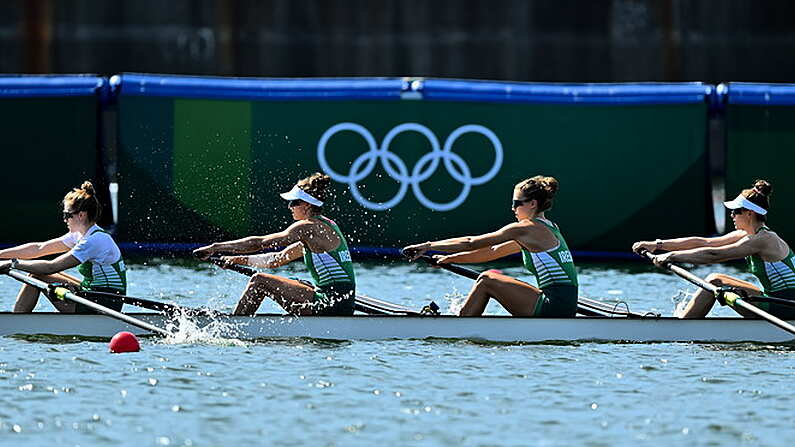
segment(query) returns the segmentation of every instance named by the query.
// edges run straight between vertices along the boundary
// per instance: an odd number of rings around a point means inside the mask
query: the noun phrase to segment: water
[[[428,341],[334,342],[305,340],[168,344],[156,339],[143,339],[140,353],[116,355],[107,353],[107,340],[36,337],[18,338],[0,338],[0,445],[107,445],[186,446],[266,444],[271,445],[596,445],[789,445],[795,430],[790,409],[794,398],[795,351],[789,345],[723,344],[497,344],[468,341]],[[131,293],[151,298],[170,297],[181,303],[231,310],[246,281],[243,277],[186,261],[150,261],[147,265],[132,263],[129,277]],[[432,298],[445,309],[457,306],[472,282],[443,271],[399,263],[370,263],[358,265],[360,292],[419,308]],[[670,315],[678,290],[690,289],[683,281],[642,264],[609,266],[583,265],[580,276],[584,295],[610,301],[626,300],[633,310],[655,310]],[[0,309],[10,309],[18,285],[9,278],[0,278]],[[283,274],[305,276],[300,269],[284,269]],[[713,315],[733,315],[730,309],[716,308]],[[726,272],[750,278],[733,268],[724,268]],[[695,272],[704,276],[712,269],[699,267]],[[495,304],[486,313],[504,313]],[[514,275],[521,271],[512,266],[503,270]],[[278,311],[268,301],[262,311]],[[49,303],[41,302],[37,310],[49,310]]]

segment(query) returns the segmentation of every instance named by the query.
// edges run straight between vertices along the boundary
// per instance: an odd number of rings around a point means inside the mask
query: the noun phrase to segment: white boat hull
[[[309,338],[343,340],[421,339],[429,338],[485,340],[499,342],[603,341],[660,342],[749,342],[778,343],[795,341],[795,337],[765,321],[736,318],[715,318],[684,320],[663,317],[641,319],[582,317],[565,319],[525,318],[494,316],[467,318],[451,316],[429,317],[385,316],[319,317],[295,317],[282,315],[262,314],[255,317],[223,317],[213,320],[206,318],[191,319],[191,323],[219,337],[244,339],[305,337]],[[96,337],[111,337],[119,331],[128,331],[144,336],[147,332],[112,318],[100,315],[72,315],[52,313],[15,314],[0,312],[0,336],[21,335],[50,335]],[[169,317],[151,313],[132,313],[128,315],[162,328],[170,324]]]

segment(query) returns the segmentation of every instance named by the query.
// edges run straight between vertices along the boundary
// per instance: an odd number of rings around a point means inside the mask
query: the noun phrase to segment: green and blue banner
[[[277,193],[288,190],[299,179],[320,170],[333,178],[334,195],[325,212],[339,222],[353,245],[361,247],[397,247],[418,241],[492,231],[514,220],[510,206],[513,185],[537,173],[558,177],[562,188],[548,217],[559,223],[571,247],[580,251],[627,251],[634,240],[693,234],[710,234],[713,230],[706,150],[708,104],[713,87],[702,84],[540,84],[443,80],[359,79],[264,80],[181,77],[124,74],[117,78],[119,113],[120,238],[141,243],[197,242],[277,231],[290,223],[289,212]]]

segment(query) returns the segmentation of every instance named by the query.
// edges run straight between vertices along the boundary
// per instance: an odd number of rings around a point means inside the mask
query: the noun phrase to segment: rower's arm
[[[201,248],[194,251],[196,255],[203,259],[215,253],[222,253],[245,254],[281,247],[289,246],[311,235],[311,224],[304,222],[296,222],[283,231],[264,236],[252,236],[236,240],[216,243]]]
[[[513,241],[519,236],[521,229],[516,223],[512,223],[494,232],[484,234],[476,236],[467,236],[431,242],[422,245],[428,250],[432,250],[455,253],[468,251],[473,251],[502,244],[509,241]]]
[[[53,254],[62,253],[70,249],[61,240],[59,237],[45,242],[32,242],[2,250],[0,250],[0,259],[10,259],[14,258],[21,259],[33,259]]]
[[[272,252],[259,255],[255,255],[243,257],[237,257],[241,259],[240,263],[262,268],[276,268],[287,264],[302,257],[303,255],[303,246],[301,242],[297,242],[276,253]],[[233,262],[237,262],[237,258],[233,258]]]
[[[16,267],[17,270],[25,271],[30,273],[46,275],[56,273],[78,266],[80,262],[79,260],[69,253],[65,253],[60,256],[52,260],[19,260]]]
[[[490,261],[504,257],[519,252],[522,248],[514,241],[509,241],[497,245],[483,248],[471,251],[457,253],[437,258],[440,263],[481,263]]]
[[[667,261],[672,262],[683,262],[697,264],[710,264],[723,262],[736,259],[740,259],[758,253],[762,250],[763,241],[759,238],[751,238],[745,235],[742,239],[730,244],[714,247],[702,247],[688,250],[678,251],[674,251],[667,255]]]
[[[659,244],[655,244],[657,249],[668,251],[677,251],[708,247],[720,247],[735,243],[747,235],[745,231],[737,230],[725,235],[711,238],[699,237],[689,237],[661,240]]]

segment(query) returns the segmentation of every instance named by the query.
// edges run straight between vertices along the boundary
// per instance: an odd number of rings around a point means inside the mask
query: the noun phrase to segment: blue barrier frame
[[[313,79],[301,78],[289,79],[267,78],[230,78],[159,75],[127,73],[110,77],[110,86],[114,96],[146,96],[256,100],[400,100],[406,84],[402,78],[333,78]]]
[[[739,105],[782,106],[791,106],[795,105],[795,84],[775,84],[761,83],[732,82],[719,85],[720,93],[725,96],[724,103]]]
[[[518,103],[563,104],[624,105],[633,104],[687,104],[712,102],[716,86],[699,82],[681,83],[561,84],[505,82],[465,80],[425,79],[417,90],[421,93],[423,99],[446,101],[480,101]]]
[[[106,78],[89,75],[58,75],[54,76],[46,75],[11,75],[7,76],[0,76],[0,97],[14,98],[91,96],[95,95],[106,96],[108,92],[108,82]]]

